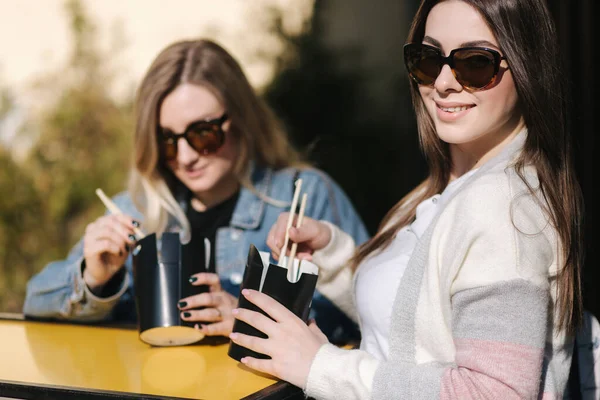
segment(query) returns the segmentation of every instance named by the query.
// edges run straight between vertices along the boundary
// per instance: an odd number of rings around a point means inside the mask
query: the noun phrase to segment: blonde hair
[[[208,40],[192,40],[174,43],[163,50],[150,66],[138,90],[135,106],[136,126],[134,140],[134,165],[129,185],[129,192],[136,206],[144,216],[144,227],[149,232],[155,232],[159,235],[164,232],[171,216],[176,219],[182,230],[182,240],[189,240],[190,227],[184,211],[174,196],[177,180],[167,167],[160,162],[157,143],[160,109],[163,99],[180,84],[189,83],[205,86],[213,92],[222,103],[229,117],[230,125],[227,135],[231,135],[238,147],[238,156],[234,165],[234,173],[241,184],[265,200],[252,186],[249,177],[251,161],[257,165],[279,169],[291,166],[303,166],[298,153],[291,147],[286,133],[268,106],[257,96],[236,60],[218,44]]]

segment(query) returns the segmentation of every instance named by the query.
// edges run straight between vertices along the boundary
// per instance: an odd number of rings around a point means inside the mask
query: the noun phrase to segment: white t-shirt
[[[380,360],[387,360],[389,347],[388,337],[393,306],[398,287],[409,260],[418,241],[436,215],[441,198],[447,197],[459,187],[476,170],[472,170],[453,181],[448,185],[441,195],[437,194],[421,202],[417,207],[415,220],[409,225],[401,229],[396,235],[392,242],[386,249],[367,258],[358,268],[356,280],[356,304],[361,323],[361,339],[360,349],[368,352]]]

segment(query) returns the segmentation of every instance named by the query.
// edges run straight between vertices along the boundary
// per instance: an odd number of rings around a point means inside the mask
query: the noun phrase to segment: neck
[[[517,136],[525,126],[521,117],[506,133],[489,134],[477,140],[467,143],[450,145],[450,151],[452,162],[452,170],[450,174],[450,180],[454,180],[470,170],[475,169],[481,166],[501,152],[501,150]]]
[[[219,182],[215,187],[208,191],[194,193],[193,197],[191,200],[191,206],[197,211],[203,212],[212,207],[223,202],[235,194],[239,190],[240,184],[238,180],[233,176],[228,176]]]

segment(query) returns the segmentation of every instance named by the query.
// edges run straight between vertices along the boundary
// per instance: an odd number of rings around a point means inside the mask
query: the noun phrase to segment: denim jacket
[[[269,168],[255,167],[251,176],[252,182],[258,192],[271,198],[287,203],[288,207],[277,207],[262,200],[247,188],[242,186],[229,226],[217,229],[215,263],[223,288],[238,297],[250,243],[255,245],[260,251],[269,251],[266,241],[270,229],[280,214],[289,208],[293,195],[295,178],[303,179],[302,192],[309,194],[305,215],[312,218],[331,222],[352,236],[358,245],[368,239],[367,231],[351,203],[340,187],[324,173],[315,169],[298,170],[290,168],[276,171]],[[96,297],[87,287],[82,278],[83,244],[81,239],[64,260],[51,262],[28,282],[24,310],[24,315],[41,318],[51,318],[84,321],[115,321],[134,322],[137,318],[135,309],[131,255],[125,265],[127,272],[117,293],[107,298]],[[316,291],[312,306],[312,317],[331,340],[343,340],[357,338],[356,327],[336,306]],[[123,192],[112,199],[124,213],[143,223],[143,216],[135,207],[129,195]],[[172,222],[166,230],[174,230],[178,227]]]

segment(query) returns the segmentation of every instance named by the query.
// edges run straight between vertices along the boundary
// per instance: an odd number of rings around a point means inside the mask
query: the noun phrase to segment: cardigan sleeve
[[[331,239],[326,247],[314,253],[313,258],[313,262],[319,266],[319,278],[317,282],[317,289],[328,298],[351,318],[357,322],[357,313],[352,292],[353,273],[348,266],[350,258],[353,256],[355,249],[355,243],[352,237],[330,222],[322,221],[330,230],[331,234]]]
[[[331,344],[324,344],[317,353],[310,369],[305,392],[308,397],[318,400],[323,399],[343,399],[348,400],[369,398],[372,390],[373,378],[378,365],[379,361],[365,351],[341,349]]]

